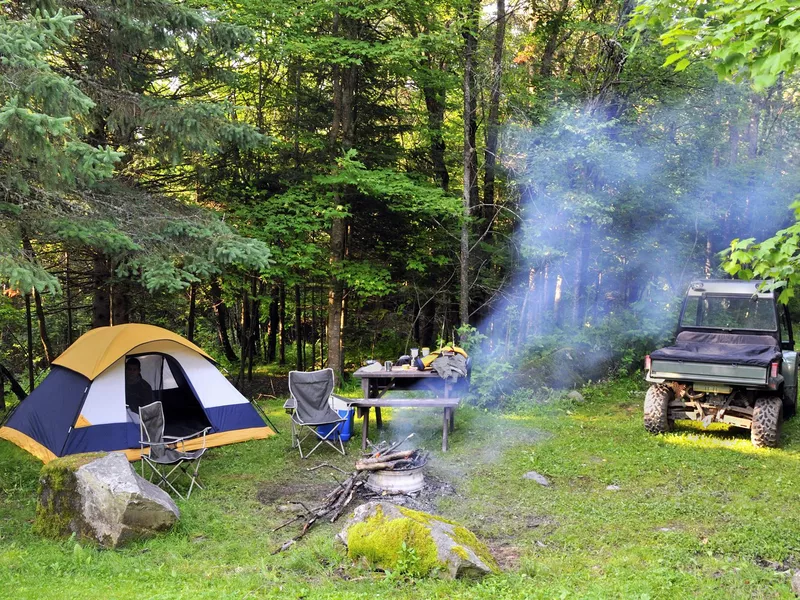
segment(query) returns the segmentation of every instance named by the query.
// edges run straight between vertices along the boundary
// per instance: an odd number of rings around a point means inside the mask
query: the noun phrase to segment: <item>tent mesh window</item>
[[[149,384],[153,391],[153,401],[161,401],[163,405],[165,424],[164,435],[169,436],[181,437],[192,434],[212,425],[211,424],[194,392],[189,384],[181,367],[173,357],[162,354],[131,355],[140,361],[141,369],[141,377]]]

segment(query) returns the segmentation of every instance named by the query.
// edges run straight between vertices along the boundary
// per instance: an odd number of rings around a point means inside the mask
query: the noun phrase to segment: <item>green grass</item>
[[[294,547],[274,557],[271,552],[294,533],[291,528],[274,533],[270,530],[288,517],[276,507],[293,498],[307,498],[326,490],[330,476],[304,470],[324,460],[347,467],[357,452],[357,439],[350,443],[350,456],[341,459],[330,451],[302,462],[290,448],[287,432],[267,440],[212,449],[201,471],[206,488],[180,504],[184,516],[171,533],[115,551],[102,551],[70,541],[52,542],[31,533],[39,462],[0,439],[0,587],[16,598],[235,598],[680,598],[793,598],[786,572],[800,563],[800,418],[786,423],[782,449],[755,450],[746,433],[719,427],[712,431],[682,424],[677,432],[660,438],[647,435],[641,424],[642,387],[636,382],[617,382],[586,388],[584,404],[556,403],[506,415],[460,409],[448,454],[439,453],[441,416],[432,411],[404,410],[387,415],[387,438],[416,430],[418,443],[433,450],[431,475],[452,482],[457,494],[442,497],[437,512],[467,525],[494,549],[506,571],[478,582],[452,582],[430,579],[399,581],[352,564],[331,539],[342,523],[320,525]],[[270,416],[288,432],[288,423],[275,400],[269,404]],[[533,469],[552,481],[548,488],[522,477]]]

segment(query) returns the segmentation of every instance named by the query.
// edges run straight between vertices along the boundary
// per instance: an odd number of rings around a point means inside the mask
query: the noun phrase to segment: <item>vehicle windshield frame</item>
[[[684,318],[690,301],[694,298],[698,298],[701,302],[707,298],[720,298],[743,299],[750,300],[754,297],[750,295],[717,292],[719,293],[711,293],[705,292],[701,294],[690,294],[685,297],[681,308],[678,331],[688,331],[692,330],[701,331],[750,332],[756,332],[762,334],[780,335],[780,325],[778,311],[774,298],[758,295],[756,300],[765,302],[773,307],[773,327],[770,329],[759,329],[743,327],[729,327],[689,324],[684,325]],[[696,316],[694,320],[696,323]]]

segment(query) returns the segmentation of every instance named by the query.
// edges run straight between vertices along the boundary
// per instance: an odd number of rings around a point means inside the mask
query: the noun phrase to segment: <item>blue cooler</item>
[[[347,419],[342,423],[338,424],[339,432],[328,439],[340,439],[343,441],[348,441],[352,434],[354,419],[354,409],[350,408],[351,409],[339,409],[336,411],[340,417]],[[323,437],[329,434],[332,429],[338,425],[336,424],[327,425],[317,426],[316,430],[318,434]]]

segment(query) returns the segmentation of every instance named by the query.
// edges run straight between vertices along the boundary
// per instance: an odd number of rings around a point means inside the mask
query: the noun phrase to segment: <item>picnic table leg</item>
[[[445,407],[443,413],[443,426],[442,447],[442,451],[446,452],[448,448],[448,440],[449,418],[449,411],[452,409]]]
[[[455,409],[450,407],[449,412],[449,429],[451,433],[454,429],[454,421]]]
[[[383,429],[382,416],[380,407],[375,407],[375,413],[376,425],[377,429]]]

